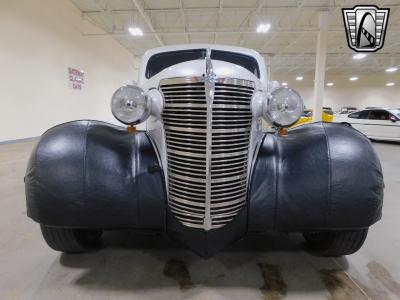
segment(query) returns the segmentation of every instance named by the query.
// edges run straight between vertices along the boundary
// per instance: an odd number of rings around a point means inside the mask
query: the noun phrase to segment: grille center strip
[[[215,83],[216,75],[214,74],[211,60],[210,56],[211,54],[211,50],[207,48],[206,63],[205,86],[205,92],[207,107],[207,121],[206,154],[206,188],[205,211],[204,226],[204,230],[208,231],[212,228],[211,211],[211,165],[212,143],[212,123],[213,117],[212,113],[214,96],[215,88]]]

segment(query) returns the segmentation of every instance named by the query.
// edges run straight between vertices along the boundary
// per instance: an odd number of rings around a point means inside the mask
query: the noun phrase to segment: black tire
[[[363,244],[367,236],[368,228],[352,231],[342,231],[322,232],[318,232],[302,233],[307,242],[309,249],[317,255],[335,257],[352,254],[359,250]]]
[[[49,227],[41,224],[41,231],[44,238],[49,247],[57,251],[68,253],[82,253],[94,248],[99,245],[99,241],[102,234],[102,230],[77,229]]]

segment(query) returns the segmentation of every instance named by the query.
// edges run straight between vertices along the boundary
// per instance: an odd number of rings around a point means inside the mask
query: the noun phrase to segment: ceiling
[[[303,74],[313,71],[315,66],[317,37],[319,26],[319,16],[321,11],[328,11],[328,43],[327,72],[337,74],[371,73],[383,72],[386,67],[400,64],[400,0],[376,1],[312,0],[165,0],[71,0],[81,11],[83,17],[101,28],[105,32],[84,32],[84,36],[111,35],[121,44],[135,55],[139,57],[148,49],[164,45],[191,43],[214,43],[240,46],[254,49],[263,55],[270,64],[271,72],[276,73]],[[385,8],[391,8],[384,48],[377,52],[369,54],[365,59],[359,60],[352,59],[354,52],[348,48],[344,28],[341,8],[349,8],[367,2]],[[127,29],[131,26],[140,27],[145,35],[139,37],[130,36]],[[271,29],[265,34],[257,33],[256,28],[261,23],[271,23]]]

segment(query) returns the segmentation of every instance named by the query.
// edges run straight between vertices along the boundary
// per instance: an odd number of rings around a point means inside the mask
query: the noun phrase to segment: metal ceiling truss
[[[170,44],[198,42],[215,43],[220,42],[252,48],[258,51],[271,61],[272,71],[293,72],[301,73],[314,68],[315,62],[316,38],[318,30],[318,14],[320,10],[328,10],[330,14],[329,39],[327,69],[333,72],[347,71],[353,69],[363,72],[372,72],[390,64],[400,65],[400,3],[394,0],[370,2],[381,7],[391,7],[390,23],[386,39],[385,47],[371,58],[356,62],[351,59],[352,51],[347,48],[341,14],[341,8],[361,4],[358,0],[353,1],[335,0],[293,0],[289,1],[267,0],[254,1],[254,6],[244,4],[238,0],[220,0],[211,5],[199,1],[195,4],[181,0],[176,0],[176,7],[172,7],[170,2],[163,7],[164,1],[128,0],[115,1],[111,0],[71,0],[82,12],[83,17],[103,29],[103,33],[85,31],[84,36],[111,35],[136,55],[142,55],[148,48]],[[135,19],[135,25],[140,27],[145,35],[139,38],[131,36],[123,24],[128,19]],[[256,34],[256,26],[261,22],[270,22],[272,26],[271,31],[264,35]],[[134,41],[134,51],[132,45],[129,41]]]

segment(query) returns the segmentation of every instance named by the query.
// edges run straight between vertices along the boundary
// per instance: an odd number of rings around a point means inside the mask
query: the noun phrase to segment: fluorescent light
[[[129,27],[128,29],[129,33],[133,36],[143,36],[143,32],[140,28],[136,27]]]
[[[351,81],[357,81],[359,78],[355,76],[353,76],[348,79]]]
[[[332,87],[330,86],[334,86],[334,83],[332,82],[329,82],[325,85]]]
[[[259,33],[266,33],[270,30],[271,26],[272,25],[268,23],[266,24],[263,23],[259,24],[256,31]]]
[[[389,82],[385,84],[387,85],[385,86],[391,87],[389,86],[393,86],[396,84],[393,82]]]
[[[300,81],[304,79],[304,77],[302,76],[297,76],[296,79],[298,81]]]
[[[282,82],[281,85],[284,86],[288,86],[288,83],[286,82]]]
[[[391,72],[395,72],[399,69],[396,67],[390,67],[388,68],[384,71],[391,73]]]
[[[356,59],[357,60],[365,58],[367,55],[368,54],[362,53],[358,53],[354,55],[353,54],[353,59]]]

